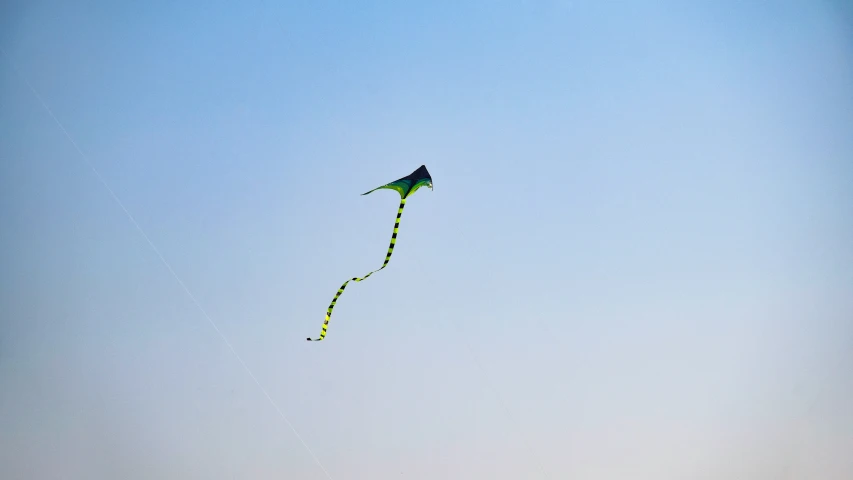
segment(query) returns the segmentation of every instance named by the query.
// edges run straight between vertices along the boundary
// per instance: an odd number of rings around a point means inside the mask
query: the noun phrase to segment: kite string
[[[12,68],[29,88],[33,94],[64,134],[82,158],[126,215],[161,261],[195,305],[232,352],[247,373],[259,388],[273,407],[290,428],[328,478],[332,480],[332,477],[278,405],[269,394],[210,316],[178,275],[121,200],[108,184],[76,142],[29,81],[19,70],[12,59],[4,49],[0,48],[0,52],[9,60]]]

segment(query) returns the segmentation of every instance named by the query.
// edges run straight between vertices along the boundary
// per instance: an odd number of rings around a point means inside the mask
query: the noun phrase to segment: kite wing
[[[344,282],[338,290],[328,307],[327,311],[320,335],[318,339],[307,338],[308,341],[320,341],[324,339],[327,333],[328,324],[333,310],[337,300],[341,295],[346,287],[351,281],[360,282],[364,280],[380,270],[384,269],[389,263],[396,242],[401,216],[406,203],[407,198],[422,186],[426,186],[432,190],[433,186],[431,177],[425,166],[423,165],[411,174],[407,176],[371,190],[361,195],[366,195],[380,189],[389,189],[397,191],[400,195],[401,199],[389,247],[382,267],[369,273],[363,277],[354,277]]]
[[[431,177],[424,164],[415,171],[412,174],[371,190],[361,195],[366,195],[380,189],[389,189],[397,191],[404,200],[422,186],[426,186],[431,189],[433,188]]]

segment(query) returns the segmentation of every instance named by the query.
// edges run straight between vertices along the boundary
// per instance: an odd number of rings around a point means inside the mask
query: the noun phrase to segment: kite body
[[[308,341],[320,341],[324,339],[327,333],[328,324],[334,307],[338,299],[350,281],[360,282],[378,271],[383,269],[388,265],[396,243],[401,216],[408,197],[420,188],[426,186],[432,190],[433,186],[431,177],[425,166],[423,165],[409,175],[361,194],[366,195],[380,189],[389,189],[397,191],[400,194],[401,198],[394,227],[390,244],[382,267],[369,273],[362,278],[354,277],[345,281],[339,289],[328,307],[326,316],[318,339],[307,338]]]

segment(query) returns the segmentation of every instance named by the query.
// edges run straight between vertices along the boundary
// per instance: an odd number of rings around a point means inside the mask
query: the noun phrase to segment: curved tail
[[[306,341],[321,341],[325,338],[330,318],[337,300],[341,295],[346,287],[351,281],[360,282],[366,279],[375,273],[383,269],[388,265],[396,243],[401,216],[406,203],[406,199],[402,197],[399,207],[389,247],[382,267],[369,273],[362,278],[354,277],[345,281],[339,289],[328,307],[324,322],[322,326],[321,332],[319,337],[315,339],[308,337]]]

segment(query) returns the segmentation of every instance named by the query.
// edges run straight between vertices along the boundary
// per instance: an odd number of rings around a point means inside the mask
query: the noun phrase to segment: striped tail
[[[307,338],[308,341],[321,341],[325,338],[330,318],[333,310],[337,301],[350,281],[360,282],[366,279],[375,273],[383,269],[388,265],[396,243],[401,216],[406,203],[406,199],[402,197],[399,207],[389,247],[382,267],[369,273],[362,278],[354,277],[343,283],[332,300],[328,308],[319,338],[315,339]]]

